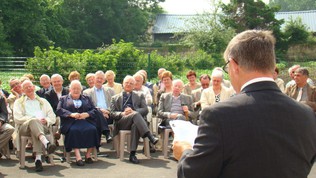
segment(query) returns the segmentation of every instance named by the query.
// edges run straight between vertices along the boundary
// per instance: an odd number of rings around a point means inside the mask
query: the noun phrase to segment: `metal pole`
[[[54,73],[57,73],[57,64],[56,57],[54,57]]]
[[[150,53],[148,53],[148,65],[147,70],[148,76],[147,77],[148,79],[146,80],[150,81],[151,77],[151,73],[150,70],[151,66]]]

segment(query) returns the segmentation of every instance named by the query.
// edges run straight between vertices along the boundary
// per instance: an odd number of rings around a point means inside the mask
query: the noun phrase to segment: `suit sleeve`
[[[65,98],[61,98],[58,104],[56,112],[57,116],[60,116],[61,118],[65,118],[69,117],[70,114],[72,114],[72,112],[66,109],[64,109],[65,107],[65,103],[66,99]]]
[[[158,117],[164,119],[168,119],[168,118],[171,113],[172,112],[166,112],[165,110],[165,106],[164,106],[166,101],[164,100],[166,100],[166,96],[168,95],[164,94],[160,97],[160,99],[158,107]]]
[[[140,104],[139,108],[136,109],[136,111],[142,115],[144,117],[148,114],[148,110],[145,98],[143,94],[141,94],[139,95],[140,99]]]
[[[111,103],[110,108],[111,114],[110,118],[111,117],[115,120],[120,120],[122,116],[122,110],[121,112],[117,106],[117,103],[118,97],[116,97],[117,95],[113,96],[111,99]]]
[[[8,113],[6,104],[5,99],[3,96],[0,96],[0,120],[4,121],[2,122],[7,122],[8,120]]]
[[[201,122],[200,126],[198,130],[198,136],[195,141],[195,146],[194,144],[193,150],[188,150],[184,152],[178,164],[178,178],[194,178],[198,177],[200,178],[219,177],[223,163],[223,145],[222,136],[219,119],[215,119],[219,117],[216,114],[211,112],[211,108],[206,108],[208,109],[203,110],[201,116]]]
[[[50,126],[54,124],[55,124],[56,120],[56,116],[55,113],[54,113],[52,108],[48,101],[44,99],[41,100],[44,102],[44,110],[46,114],[45,120],[46,118],[48,125],[49,126]]]

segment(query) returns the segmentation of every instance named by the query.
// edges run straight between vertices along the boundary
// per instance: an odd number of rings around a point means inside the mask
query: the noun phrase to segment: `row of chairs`
[[[130,151],[131,130],[120,130],[119,134],[115,137],[114,138],[113,142],[113,146],[116,151],[117,157],[122,161],[124,160],[125,144],[128,152]],[[17,155],[19,157],[20,163],[20,168],[24,168],[25,166],[25,160],[26,146],[28,142],[28,140],[32,138],[31,137],[25,136],[20,136],[20,150]],[[165,160],[169,157],[168,154],[169,149],[168,148],[169,138],[169,134],[173,131],[170,129],[165,129],[162,136],[162,149]],[[147,158],[151,158],[150,153],[149,139],[145,138],[143,143],[144,145],[144,153]],[[54,165],[53,154],[47,155],[45,149],[43,149],[43,151],[44,155],[48,156],[51,164]],[[70,157],[70,152],[66,152],[64,148],[64,155],[66,159],[66,160],[69,164],[71,162]],[[54,139],[52,130],[51,129],[49,135],[46,135],[50,142],[54,143]],[[97,160],[97,151],[95,148],[93,152],[93,157],[96,162]],[[113,125],[109,125],[110,130],[113,131],[114,127]],[[9,145],[8,148],[8,155],[10,155],[9,150]]]

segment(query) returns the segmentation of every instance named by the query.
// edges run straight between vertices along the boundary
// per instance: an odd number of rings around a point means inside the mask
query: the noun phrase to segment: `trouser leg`
[[[40,121],[38,119],[34,118],[35,119],[31,119],[23,123],[20,128],[20,134],[23,136],[31,136],[33,145],[33,152],[40,153],[42,153],[42,143],[39,139],[40,134],[41,135],[45,135],[45,133],[48,133],[48,129],[46,126],[42,125]]]
[[[139,143],[140,135],[138,130],[135,124],[132,124],[131,129],[131,151],[136,151],[137,149],[137,147]]]
[[[7,145],[12,136],[13,132],[14,132],[14,128],[9,124],[5,123],[5,125],[4,123],[0,129],[0,149]]]
[[[136,113],[133,117],[133,122],[137,128],[138,131],[141,137],[144,137],[145,135],[146,134],[150,131],[149,130],[148,126],[146,122],[141,115],[142,114]]]

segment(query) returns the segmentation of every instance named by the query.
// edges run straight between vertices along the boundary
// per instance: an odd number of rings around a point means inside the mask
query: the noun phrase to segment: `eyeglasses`
[[[232,58],[230,58],[225,64],[222,68],[225,73],[228,73],[228,65],[232,59],[238,66],[238,62]]]

